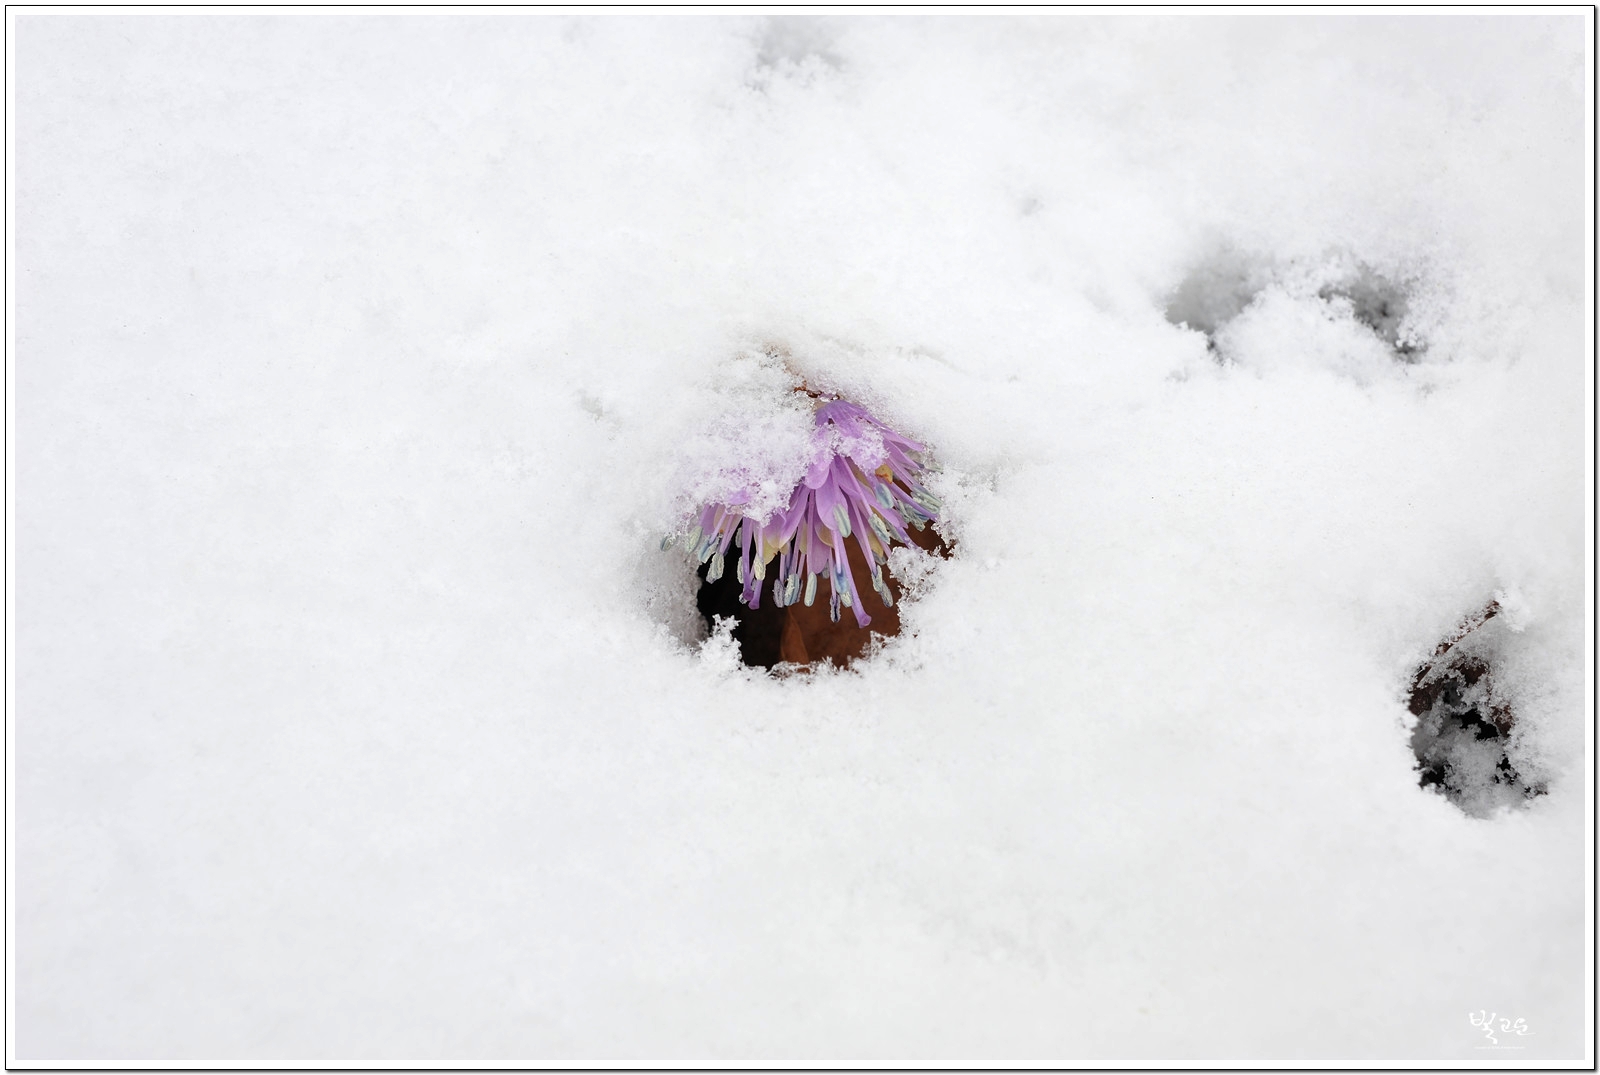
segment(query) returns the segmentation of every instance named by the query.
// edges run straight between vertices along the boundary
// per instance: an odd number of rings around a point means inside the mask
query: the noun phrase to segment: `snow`
[[[121,12],[11,12],[11,1061],[15,1063],[920,1064],[1589,1062],[1586,459],[1589,14],[1575,11],[782,15],[498,12]],[[757,474],[785,501],[809,414],[767,352],[933,448],[954,556],[934,566],[903,552],[905,634],[850,671],[775,678],[742,666],[727,632],[707,638],[684,553],[658,547],[691,506]],[[1515,612],[1495,637],[1496,673],[1518,709],[1517,751],[1550,793],[1479,819],[1417,784],[1405,688],[1436,643],[1498,592]],[[1517,1052],[1484,1052],[1479,1010],[1528,1021]]]

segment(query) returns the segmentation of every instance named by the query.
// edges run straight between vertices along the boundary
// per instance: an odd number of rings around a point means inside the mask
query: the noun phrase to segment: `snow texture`
[[[804,15],[289,10],[11,11],[11,1059],[20,1063],[925,1064],[1590,1062],[1586,922],[1587,55],[1588,10]],[[687,556],[658,546],[695,504],[758,475],[784,500],[809,413],[769,354],[932,448],[954,556],[931,566],[906,553],[905,632],[852,670],[777,677],[743,667],[727,629],[707,637]],[[1520,629],[1496,636],[1496,679],[1516,708],[1515,755],[1549,794],[1474,816],[1418,782],[1406,685],[1438,641],[1498,592],[1515,596]],[[1527,1020],[1514,1052],[1487,1052],[1480,1011]]]

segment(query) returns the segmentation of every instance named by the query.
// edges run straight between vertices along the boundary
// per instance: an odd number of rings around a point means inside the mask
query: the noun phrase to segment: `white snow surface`
[[[11,1058],[20,1063],[921,1064],[1591,1062],[1587,983],[1586,199],[1589,11],[778,15],[508,12],[118,12],[11,11]],[[856,401],[935,452],[954,556],[920,573],[901,636],[849,671],[778,677],[742,666],[725,631],[707,640],[686,555],[657,547],[698,500],[759,474],[784,498],[810,414],[767,349],[784,349],[793,372]],[[1517,750],[1550,793],[1483,819],[1418,786],[1404,692],[1419,660],[1498,591],[1517,614],[1496,670],[1518,706]],[[1360,318],[1346,282],[1362,277],[1403,296],[1405,356]],[[1516,1052],[1484,1052],[1479,1010],[1527,1021]],[[1195,294],[1215,341],[1168,313]]]

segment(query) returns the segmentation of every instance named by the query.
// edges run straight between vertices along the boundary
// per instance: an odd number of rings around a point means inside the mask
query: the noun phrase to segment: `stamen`
[[[876,513],[869,513],[868,517],[871,528],[873,532],[884,546],[888,546],[893,541],[887,526]]]

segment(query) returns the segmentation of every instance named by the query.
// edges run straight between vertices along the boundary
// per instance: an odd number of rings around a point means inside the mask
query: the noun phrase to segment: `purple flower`
[[[911,543],[906,528],[920,529],[939,518],[940,502],[917,481],[925,470],[924,446],[889,429],[856,404],[835,399],[817,406],[811,444],[811,466],[793,492],[788,507],[761,520],[744,515],[739,505],[751,499],[748,491],[729,497],[730,503],[708,505],[700,510],[684,544],[702,564],[709,561],[708,582],[720,579],[732,554],[746,607],[757,608],[768,569],[775,570],[773,598],[780,607],[801,603],[813,605],[821,579],[828,583],[831,619],[839,621],[841,605],[852,610],[860,627],[869,625],[850,566],[846,542],[856,541],[870,570],[872,585],[887,606],[894,603],[882,571],[892,542]]]

